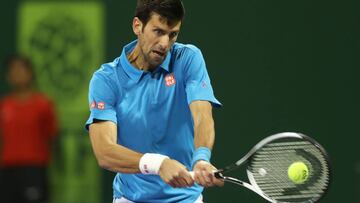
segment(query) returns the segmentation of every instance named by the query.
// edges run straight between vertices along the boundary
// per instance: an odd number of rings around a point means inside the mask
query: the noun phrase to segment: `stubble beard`
[[[151,58],[153,57],[150,56],[152,53],[151,49],[148,53],[145,54],[143,49],[141,49],[142,54],[145,61],[149,66],[149,69],[153,69],[160,65],[163,61],[164,59],[158,62]]]

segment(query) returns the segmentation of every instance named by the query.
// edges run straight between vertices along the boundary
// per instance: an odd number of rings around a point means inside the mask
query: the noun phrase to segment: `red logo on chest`
[[[167,87],[174,85],[176,82],[175,78],[173,73],[172,73],[165,75],[165,82],[166,86],[169,86]]]

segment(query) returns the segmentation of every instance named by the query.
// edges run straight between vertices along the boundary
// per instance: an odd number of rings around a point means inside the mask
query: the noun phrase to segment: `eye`
[[[160,29],[154,29],[155,34],[159,36],[160,36],[164,34],[164,31]]]
[[[169,37],[171,38],[175,38],[178,34],[178,32],[173,32],[171,33],[170,33]]]

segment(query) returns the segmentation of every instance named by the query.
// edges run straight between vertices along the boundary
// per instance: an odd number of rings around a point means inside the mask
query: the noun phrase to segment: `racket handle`
[[[195,180],[195,172],[194,171],[190,171],[189,173],[193,180]],[[213,171],[214,175],[217,171],[215,170]]]
[[[191,171],[189,172],[192,179],[195,180],[195,175],[194,171]]]

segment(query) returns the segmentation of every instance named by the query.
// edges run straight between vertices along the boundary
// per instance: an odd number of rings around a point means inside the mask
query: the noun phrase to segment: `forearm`
[[[214,176],[213,171],[217,169],[210,163],[211,154],[211,150],[214,144],[215,136],[214,121],[212,117],[212,108],[209,102],[197,101],[199,102],[192,103],[190,107],[192,111],[194,122],[194,138],[195,150],[192,159],[192,169],[194,173],[195,182],[205,187],[207,187],[215,185],[222,186],[223,182],[218,180]]]
[[[211,157],[211,151],[214,144],[215,137],[214,122],[212,115],[212,107],[210,103],[206,101],[195,101],[190,104],[190,108],[192,113],[194,124],[194,144],[195,150],[193,154],[192,161],[192,166],[194,166],[198,161],[203,160],[209,162]]]
[[[112,123],[105,122],[90,124],[89,133],[94,152],[99,165],[103,168],[116,172],[129,173],[140,173],[139,166],[139,162],[142,154],[134,151],[122,146],[117,144],[116,139],[116,125]]]
[[[103,149],[102,151],[97,157],[99,164],[102,168],[115,172],[128,173],[140,173],[139,167],[139,163],[140,159],[142,156],[142,154],[136,152],[117,144],[112,144]]]
[[[199,119],[194,127],[194,139],[195,149],[199,148],[200,147],[206,147],[210,149],[212,149],[212,148],[214,144],[215,137],[214,122],[212,117],[204,115],[200,118]]]

